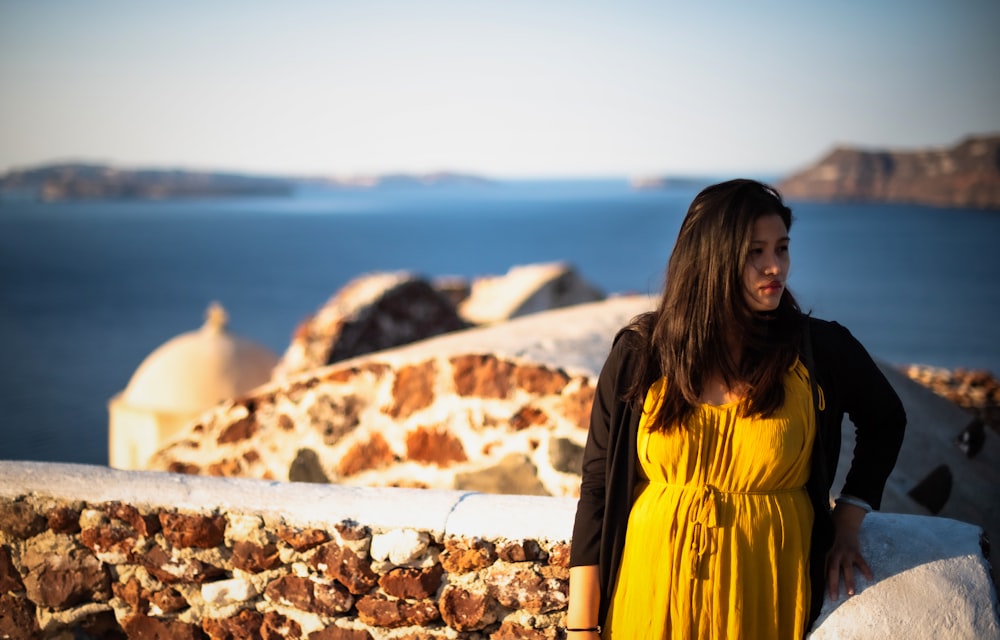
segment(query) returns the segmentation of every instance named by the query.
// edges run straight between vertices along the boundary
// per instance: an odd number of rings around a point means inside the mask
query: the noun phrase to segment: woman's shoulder
[[[837,369],[848,369],[852,366],[872,359],[866,349],[848,328],[838,322],[816,318],[808,316],[809,337],[818,363]]]
[[[809,315],[806,319],[810,334],[814,342],[839,341],[847,340],[852,338],[850,331],[844,326],[838,322],[819,318]]]
[[[625,357],[636,352],[649,349],[655,320],[655,312],[647,312],[633,318],[629,323],[618,330],[613,339],[611,353],[620,357]]]

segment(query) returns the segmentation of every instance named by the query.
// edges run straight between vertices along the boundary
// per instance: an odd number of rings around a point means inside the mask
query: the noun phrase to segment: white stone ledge
[[[862,551],[874,574],[874,582],[870,584],[856,571],[857,594],[847,598],[842,589],[838,601],[826,599],[810,640],[885,638],[904,638],[908,640],[973,639],[1000,639],[997,595],[989,573],[990,569],[980,547],[981,527],[947,518],[889,513],[874,513],[866,518],[861,533]]]
[[[14,461],[0,461],[0,498],[29,494],[96,503],[116,501],[138,506],[162,507],[195,512],[229,511],[281,518],[290,525],[316,526],[350,520],[381,530],[402,528],[426,531],[436,536],[457,535],[493,538],[570,540],[576,500],[567,498],[489,495],[472,492],[394,488],[359,487],[325,484],[296,483],[141,471],[127,471],[91,465]]]
[[[575,498],[485,494],[472,493],[463,497],[457,505],[448,521],[446,534],[467,537],[547,540],[552,541],[570,541],[577,502]]]

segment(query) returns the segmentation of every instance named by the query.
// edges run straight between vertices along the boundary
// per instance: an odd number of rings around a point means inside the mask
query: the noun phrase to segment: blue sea
[[[677,229],[696,188],[633,191],[625,180],[515,181],[478,185],[343,190],[304,185],[293,197],[190,201],[67,203],[0,202],[0,458],[107,464],[107,401],[124,387],[141,360],[167,339],[200,326],[208,303],[219,300],[230,314],[230,330],[283,353],[294,328],[354,276],[379,270],[408,270],[428,277],[497,275],[518,264],[564,260],[606,292],[658,293]],[[1000,373],[1000,213],[895,205],[793,204],[791,288],[806,310],[848,326],[876,358],[892,363],[977,368]]]

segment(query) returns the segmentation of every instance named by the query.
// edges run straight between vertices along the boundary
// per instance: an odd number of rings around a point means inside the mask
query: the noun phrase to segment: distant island
[[[421,174],[393,174],[346,177],[290,177],[254,176],[231,173],[151,169],[122,169],[100,164],[64,163],[10,171],[0,177],[0,199],[33,200],[47,202],[92,200],[144,200],[270,196],[275,197],[289,196],[301,184],[317,184],[334,188],[378,188],[393,187],[490,184],[489,180],[475,176],[448,172]]]
[[[968,137],[951,147],[908,151],[870,150],[848,147],[837,147],[816,163],[783,179],[777,186],[783,195],[789,199],[835,202],[865,202],[917,204],[933,206],[1000,210],[1000,134]]]
[[[228,173],[222,173],[150,169],[125,170],[97,164],[54,164],[21,170],[12,170],[0,177],[0,196],[49,202],[87,200],[159,199],[209,197],[286,196],[292,193],[294,185],[291,180],[269,177],[259,177]]]

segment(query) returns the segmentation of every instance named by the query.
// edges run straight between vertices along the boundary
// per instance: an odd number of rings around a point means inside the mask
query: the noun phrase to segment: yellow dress
[[[664,432],[649,432],[646,419],[660,399],[665,382],[663,378],[648,390],[638,436],[638,457],[642,476],[630,514],[624,551],[603,634],[604,640],[681,639],[767,639],[802,638],[808,614],[810,595],[808,564],[813,511],[804,486],[808,478],[815,424],[808,373],[800,361],[787,374],[785,406],[769,418],[741,418],[737,404],[700,406],[689,425]]]

